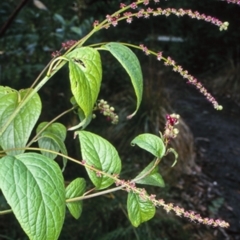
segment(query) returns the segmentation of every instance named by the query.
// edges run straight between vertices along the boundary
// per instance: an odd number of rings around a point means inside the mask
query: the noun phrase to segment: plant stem
[[[0,215],[9,214],[7,213],[12,213],[12,209],[7,209],[9,210],[0,211]]]
[[[27,147],[29,147],[32,143],[36,141],[37,139],[46,128],[48,127],[58,119],[64,115],[68,113],[73,110],[74,110],[75,107],[73,107],[69,109],[60,114],[45,125],[33,138],[26,146]]]
[[[130,182],[136,182],[142,179],[151,173],[155,167],[159,164],[161,159],[157,158],[153,166],[146,172],[142,175],[137,178],[134,179]]]
[[[68,199],[67,198],[66,203],[74,202],[82,200],[91,198],[103,195],[109,193],[117,191],[122,189],[125,186],[119,186],[117,187],[103,191],[87,195],[74,198]]]

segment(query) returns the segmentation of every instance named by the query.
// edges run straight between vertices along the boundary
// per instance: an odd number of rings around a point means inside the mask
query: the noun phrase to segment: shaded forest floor
[[[203,96],[192,87],[185,84],[179,79],[173,81],[175,82],[170,81],[171,86],[176,86],[170,92],[171,99],[175,110],[183,118],[190,128],[193,133],[195,141],[196,158],[196,162],[199,167],[199,172],[183,179],[183,183],[179,183],[180,187],[183,191],[182,196],[190,206],[202,213],[206,213],[211,216],[222,219],[230,223],[230,227],[226,230],[219,230],[209,229],[213,236],[208,239],[227,239],[236,240],[240,239],[240,146],[240,106],[228,97],[217,97],[220,104],[224,106],[222,111],[216,111]]]

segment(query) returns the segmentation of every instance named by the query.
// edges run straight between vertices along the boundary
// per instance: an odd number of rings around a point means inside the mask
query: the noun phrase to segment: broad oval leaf
[[[66,191],[66,199],[68,199],[82,196],[84,194],[86,187],[86,183],[85,179],[81,178],[78,178],[74,180],[67,186]],[[72,216],[76,219],[77,219],[81,216],[82,210],[82,201],[78,201],[74,202],[69,202],[68,201],[67,206]]]
[[[38,119],[41,112],[41,101],[37,93],[32,98],[20,111],[6,129],[0,137],[0,144],[4,150],[10,149],[21,148],[25,147],[34,126]],[[13,90],[12,92],[7,88],[4,95],[2,90],[0,96],[0,130],[9,119],[9,118],[19,105],[22,99],[26,93],[29,93],[29,89],[24,90],[20,90],[20,92]],[[17,150],[7,151],[6,152],[7,155],[14,155],[25,152],[23,150]]]
[[[73,50],[73,51],[66,55],[66,57],[69,61],[69,71],[71,90],[76,101],[78,105],[83,111],[86,119],[92,114],[93,108],[98,96],[100,89],[102,77],[102,72],[101,59],[98,51],[92,48],[88,47],[83,47],[81,48],[77,48]],[[85,122],[84,120],[81,126],[81,124],[75,127],[70,128],[71,131],[82,126]]]
[[[51,150],[57,152],[61,151],[63,154],[68,155],[66,147],[64,143],[66,136],[66,127],[60,123],[53,123],[49,126],[46,126],[50,123],[46,122],[43,122],[38,125],[36,132],[39,134],[38,143],[40,148]],[[57,154],[45,151],[41,151],[43,155],[52,159],[56,159]],[[65,169],[67,161],[67,159],[63,157],[63,169]],[[43,128],[47,127],[46,128],[46,129]]]
[[[119,174],[121,170],[121,161],[117,151],[108,141],[97,135],[86,131],[77,131],[80,142],[82,157],[87,164],[105,173],[110,174]],[[91,170],[86,167],[87,172],[91,180],[97,189],[103,189],[108,187],[115,182],[114,180],[104,175],[99,173],[99,174]]]
[[[154,217],[156,210],[154,205],[151,201],[147,200],[145,200],[137,194],[130,192],[129,194],[128,192],[127,207],[129,219],[132,224],[134,227],[138,227],[140,224],[149,220]]]
[[[136,110],[127,118],[131,118],[135,115],[139,108],[142,99],[143,85],[143,78],[140,64],[138,59],[131,49],[119,43],[113,42],[112,42],[102,46],[106,49],[117,59],[124,68],[128,74],[131,80],[137,99],[137,103]]]
[[[53,240],[58,239],[63,223],[65,214],[65,192],[63,176],[57,163],[42,155],[35,153],[25,153],[15,156],[5,156],[0,161],[0,187],[8,203],[11,207],[15,215],[23,229],[31,240],[37,240],[41,239],[48,240]]]
[[[137,145],[141,148],[149,152],[158,158],[162,158],[164,156],[165,152],[166,151],[165,146],[161,138],[155,135],[146,133],[145,134],[141,134],[132,140],[131,144],[134,145],[136,144]]]
[[[164,181],[162,177],[158,171],[158,166],[155,166],[155,162],[157,162],[154,160],[145,168],[143,170],[140,174],[135,177],[134,182],[138,183],[139,184],[143,184],[155,186],[162,187],[166,186],[165,185]]]

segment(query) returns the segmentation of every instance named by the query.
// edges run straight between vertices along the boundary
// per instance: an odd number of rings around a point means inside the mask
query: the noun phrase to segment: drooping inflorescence
[[[181,66],[176,64],[176,62],[169,57],[165,58],[163,57],[162,52],[159,52],[157,53],[153,51],[148,49],[145,45],[141,44],[139,46],[142,51],[147,55],[151,54],[156,56],[158,61],[163,60],[165,65],[166,66],[170,66],[172,67],[174,72],[178,72],[183,78],[187,79],[187,83],[194,85],[206,98],[209,102],[211,102],[216,110],[222,110],[222,106],[218,104],[218,103],[215,98],[211,95],[203,85],[203,84],[199,82],[196,78],[189,74],[187,70],[184,70]]]
[[[134,184],[135,183],[130,181],[126,181],[118,179],[116,182],[116,186],[123,186],[123,188],[122,189],[128,192],[132,192],[139,195],[143,201],[149,201],[153,203],[153,205],[157,207],[160,206],[168,213],[172,210],[177,216],[186,218],[193,222],[197,222],[202,224],[207,225],[214,227],[217,227],[228,228],[230,224],[225,221],[218,219],[215,220],[210,218],[204,218],[202,217],[198,214],[193,211],[186,211],[185,209],[178,206],[175,206],[171,203],[167,203],[162,199],[156,199],[156,195],[151,194],[151,195],[148,194],[144,188],[139,188]]]

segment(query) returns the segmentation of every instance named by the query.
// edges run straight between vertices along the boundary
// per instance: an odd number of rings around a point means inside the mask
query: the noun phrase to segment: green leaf
[[[130,192],[128,195],[127,203],[127,207],[129,219],[132,224],[134,227],[138,227],[140,224],[149,220],[154,217],[156,211],[155,207],[151,201],[147,200],[145,200],[137,194]]]
[[[131,80],[137,99],[137,103],[136,110],[127,118],[131,118],[135,115],[139,108],[142,99],[143,85],[143,78],[140,64],[138,59],[131,49],[119,43],[112,42],[102,46],[106,49],[117,59],[126,71],[128,74]]]
[[[65,140],[66,136],[66,132],[67,132],[66,128],[63,124],[56,122],[52,123],[49,125],[49,122],[43,122],[39,124],[36,131],[38,134],[41,130],[42,131],[41,135],[45,135],[43,134],[47,132],[50,133],[51,133],[57,136],[63,141]],[[47,126],[48,124],[49,126]]]
[[[144,170],[134,179],[134,183],[135,182],[139,184],[154,185],[152,186],[164,187],[165,185],[164,181],[162,177],[158,171],[158,166],[154,166],[156,162],[154,159]],[[144,176],[146,177],[143,177]]]
[[[101,60],[98,51],[92,48],[88,47],[84,47],[80,48],[77,48],[65,56],[69,60],[69,64],[70,80],[71,90],[76,101],[78,105],[82,110],[84,114],[86,119],[84,120],[78,125],[74,127],[70,128],[70,130],[74,130],[84,125],[87,120],[92,114],[93,108],[98,96],[100,89],[102,77],[102,73]]]
[[[82,156],[83,160],[90,166],[92,166],[102,172],[113,175],[114,174],[119,174],[121,170],[121,161],[118,154],[116,150],[108,141],[97,135],[86,131],[77,131],[80,141]],[[103,189],[108,187],[115,182],[114,180],[105,175],[101,174],[97,174],[95,171],[91,170],[86,167],[87,172],[91,180],[97,189]]]
[[[68,185],[66,189],[66,199],[68,199],[82,196],[84,194],[86,187],[86,183],[85,179],[81,178],[77,178]],[[77,219],[81,216],[82,210],[82,201],[79,201],[75,202],[69,202],[68,201],[67,206],[70,212],[75,219]]]
[[[141,148],[149,152],[158,158],[162,158],[164,156],[165,152],[166,151],[165,146],[161,138],[155,135],[146,133],[144,134],[139,135],[130,143],[133,145],[137,145]]]
[[[12,93],[17,92],[17,91],[9,87],[5,86],[0,86],[0,97],[1,97],[9,93]]]
[[[10,149],[21,148],[25,147],[34,126],[38,119],[41,112],[41,101],[38,95],[39,94],[35,94],[31,100],[23,107],[14,119],[9,125],[0,137],[0,144],[4,150]],[[14,90],[10,91],[10,88],[5,88],[5,93],[2,87],[1,89],[0,98],[0,128],[4,127],[4,125],[8,120],[11,115],[19,105],[26,93],[29,93],[29,89],[24,90],[20,90],[20,93]],[[9,155],[14,155],[25,152],[23,150],[19,150],[15,150],[5,152]]]
[[[53,18],[54,20],[59,22],[62,26],[66,26],[66,22],[64,18],[59,14],[55,13],[53,16]]]
[[[66,147],[64,143],[66,136],[66,127],[60,123],[53,123],[45,129],[43,130],[49,123],[47,122],[43,122],[41,123],[40,123],[36,130],[37,134],[41,131],[42,131],[39,136],[38,141],[39,147],[44,149],[51,150],[57,152],[61,151],[63,154],[68,155]],[[52,152],[41,151],[42,154],[49,158],[54,159],[56,158],[57,154],[51,153]],[[63,157],[63,171],[65,168],[67,163],[67,159]]]
[[[15,156],[5,156],[0,161],[0,187],[8,203],[11,207],[15,215],[23,229],[31,240],[37,240],[41,239],[48,240],[53,240],[58,239],[63,223],[65,214],[65,192],[63,176],[57,163],[42,155],[34,153],[25,153]]]

